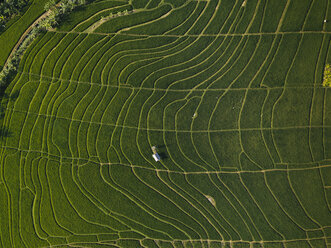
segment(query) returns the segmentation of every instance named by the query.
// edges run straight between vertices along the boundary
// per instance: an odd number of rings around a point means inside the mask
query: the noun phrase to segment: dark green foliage
[[[10,20],[21,12],[22,12],[27,9],[25,8],[29,3],[29,1],[27,0],[9,0],[5,1],[2,1],[0,4],[0,31],[1,31],[6,28],[7,25],[6,25]]]

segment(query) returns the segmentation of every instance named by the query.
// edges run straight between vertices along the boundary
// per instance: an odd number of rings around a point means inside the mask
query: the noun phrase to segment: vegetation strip
[[[4,88],[12,76],[11,74],[15,74],[18,68],[19,63],[22,56],[25,51],[32,42],[37,36],[38,32],[44,29],[48,30],[57,24],[56,19],[61,15],[67,14],[68,12],[73,10],[77,6],[85,4],[85,0],[63,0],[57,4],[52,7],[48,2],[48,10],[43,14],[33,23],[30,26],[23,34],[11,52],[5,63],[1,72],[0,73],[0,87]],[[55,4],[54,0],[52,4]]]

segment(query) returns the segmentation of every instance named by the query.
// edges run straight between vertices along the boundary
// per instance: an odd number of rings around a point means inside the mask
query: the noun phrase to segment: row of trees
[[[14,52],[12,56],[8,60],[8,61],[0,73],[0,90],[4,89],[14,75],[16,74],[20,60],[23,55],[25,51],[32,42],[37,36],[41,32],[55,27],[63,16],[71,11],[76,7],[84,4],[87,2],[84,0],[62,0],[59,4],[55,5],[55,0],[50,0],[50,2],[45,5],[45,9],[49,11],[41,21],[35,26],[31,30],[26,36],[22,42],[19,46]]]
[[[5,0],[0,2],[0,30],[4,28],[5,24],[10,18],[16,14],[17,14],[28,4],[28,0]]]
[[[5,27],[6,22],[15,15],[17,14],[28,4],[29,0],[0,0],[0,30],[4,29]],[[60,13],[57,14],[64,14],[71,11],[78,5],[84,5],[86,2],[86,0],[63,0],[56,10]],[[47,11],[55,5],[55,0],[51,0],[45,4],[45,10]]]
[[[48,17],[43,20],[40,24],[41,28],[43,28],[47,30],[56,26],[63,16],[70,12],[75,8],[78,6],[84,5],[86,4],[86,0],[65,0],[61,1],[61,3],[57,5],[55,4],[55,0],[50,0],[50,1],[46,3],[44,7],[45,11],[50,11]]]
[[[23,54],[29,45],[36,37],[40,31],[38,28],[33,28],[29,33],[9,60],[0,73],[0,89],[4,88],[7,84],[8,82],[16,73],[20,60]]]
[[[106,17],[104,16],[101,17],[101,20],[105,21],[112,18],[125,15],[129,14],[129,12],[126,8],[125,10],[121,12],[122,11],[120,11],[116,13],[111,13],[107,16]]]

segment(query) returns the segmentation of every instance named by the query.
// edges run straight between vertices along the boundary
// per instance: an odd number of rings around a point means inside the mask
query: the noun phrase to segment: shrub
[[[54,11],[52,11],[49,16],[40,22],[39,25],[40,29],[44,30],[48,30],[56,26],[57,24],[57,13]]]
[[[52,7],[55,5],[55,0],[51,0],[47,2],[44,7],[44,10],[47,11]]]
[[[18,0],[14,1],[1,1],[0,6],[0,14],[1,18],[3,21],[7,21],[14,15],[20,12],[28,3],[28,1],[26,0]]]
[[[326,64],[326,65],[324,69],[323,85],[323,86],[328,87],[326,86],[331,87],[331,66],[330,64]]]

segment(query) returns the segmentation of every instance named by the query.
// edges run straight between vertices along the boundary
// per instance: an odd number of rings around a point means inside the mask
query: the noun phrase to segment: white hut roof
[[[160,159],[160,157],[158,153],[156,153],[152,155],[155,161],[159,161]]]

